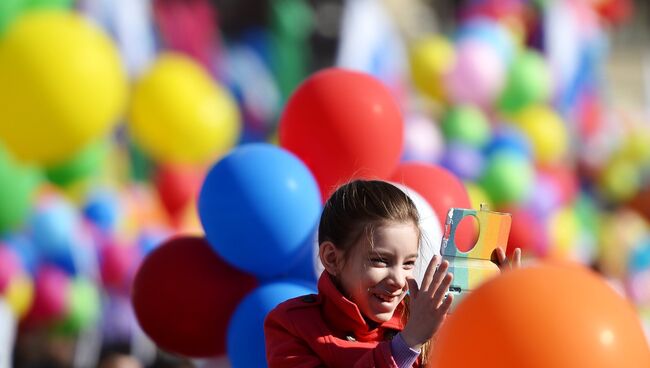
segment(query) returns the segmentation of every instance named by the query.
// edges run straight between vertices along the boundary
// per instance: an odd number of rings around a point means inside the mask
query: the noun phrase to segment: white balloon
[[[16,320],[10,307],[4,300],[3,298],[0,298],[0,367],[10,367],[12,360],[12,353],[13,351],[16,333]]]
[[[438,219],[433,209],[428,203],[424,197],[408,186],[396,183],[391,183],[406,193],[414,203],[419,213],[420,219],[420,227],[422,234],[419,250],[419,254],[414,273],[415,278],[420,286],[427,267],[434,255],[440,255],[440,246],[442,239],[442,228]]]

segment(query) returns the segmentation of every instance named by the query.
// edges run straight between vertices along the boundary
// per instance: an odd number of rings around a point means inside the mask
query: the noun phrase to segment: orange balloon
[[[633,368],[650,367],[650,347],[644,335],[639,318],[630,304],[613,290],[601,277],[586,268],[576,265],[546,263],[505,273],[485,283],[460,303],[454,313],[450,315],[433,343],[428,367],[491,367],[508,368],[521,367],[536,368],[559,367],[620,367]]]

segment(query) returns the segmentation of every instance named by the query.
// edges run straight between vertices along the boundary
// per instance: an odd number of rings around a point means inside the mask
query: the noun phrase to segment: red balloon
[[[157,170],[154,181],[155,185],[157,191],[163,207],[169,216],[174,225],[181,221],[184,211],[191,202],[197,198],[201,186],[205,175],[205,169],[184,165],[162,164]]]
[[[548,252],[548,237],[546,232],[545,223],[542,219],[538,218],[530,211],[523,209],[506,209],[505,211],[512,214],[512,220],[507,249],[507,255],[511,257],[515,248],[520,248],[524,254],[529,254],[541,258],[545,257]]]
[[[298,156],[311,170],[320,186],[323,199],[327,198],[337,186],[355,178],[387,178],[397,165],[401,156],[403,140],[403,123],[400,109],[390,92],[379,81],[364,73],[334,68],[330,68],[313,75],[303,82],[289,99],[280,121],[279,130],[280,145]]]
[[[463,300],[445,322],[431,347],[432,352],[428,367],[542,368],[555,367],[587,367],[594,368],[617,367],[650,367],[650,348],[643,331],[639,317],[630,302],[620,295],[601,277],[587,268],[577,265],[543,263],[538,265],[509,271],[483,284]]]
[[[408,186],[424,197],[434,210],[444,230],[447,213],[450,208],[472,208],[468,193],[462,181],[449,171],[439,166],[423,163],[407,162],[399,165],[392,175],[390,180]],[[478,238],[476,223],[462,221],[457,230],[456,237],[456,242],[459,249],[465,251],[470,250]]]
[[[231,316],[241,299],[257,285],[255,278],[230,266],[215,253],[203,237],[174,237],[151,252],[144,260],[136,275],[133,287],[132,300],[136,316],[142,328],[153,341],[164,350],[191,357],[208,357],[224,354],[226,350],[226,330]]]

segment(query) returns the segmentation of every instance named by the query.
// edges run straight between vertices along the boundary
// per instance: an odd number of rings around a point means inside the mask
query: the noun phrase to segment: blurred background
[[[286,298],[313,292],[320,268],[314,257],[315,231],[323,201],[335,185],[356,177],[373,177],[400,182],[415,193],[432,252],[436,254],[448,206],[479,208],[481,203],[514,216],[507,249],[522,248],[527,262],[554,260],[576,262],[593,270],[633,307],[646,333],[650,334],[650,4],[643,0],[117,0],[0,0],[0,367],[249,367],[265,365],[261,324],[266,313]],[[469,249],[473,238],[460,236]],[[369,106],[373,112],[355,114]]]

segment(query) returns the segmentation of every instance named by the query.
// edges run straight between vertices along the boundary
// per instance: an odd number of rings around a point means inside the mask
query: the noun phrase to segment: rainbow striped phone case
[[[454,295],[454,300],[450,310],[453,311],[459,302],[482,283],[500,272],[498,266],[490,260],[491,253],[498,247],[506,248],[512,219],[510,214],[489,211],[482,204],[480,210],[456,208],[451,208],[448,212],[441,247],[441,254],[450,264],[449,270],[454,276],[448,292]],[[455,242],[455,235],[458,224],[467,216],[473,216],[477,219],[479,235],[474,247],[467,252],[460,251]]]

